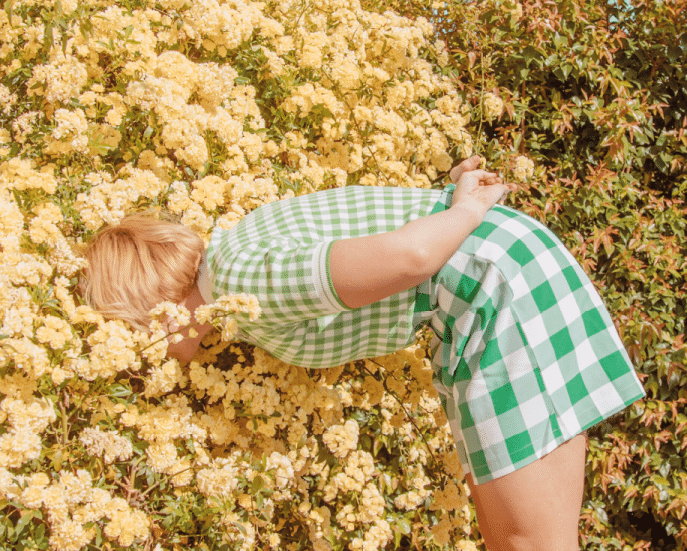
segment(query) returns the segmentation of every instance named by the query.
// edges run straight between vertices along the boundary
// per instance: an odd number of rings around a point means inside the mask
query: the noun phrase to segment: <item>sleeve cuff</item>
[[[317,293],[323,300],[334,311],[347,311],[351,309],[342,302],[338,296],[332,281],[329,262],[331,250],[334,241],[323,243],[319,246],[315,256],[314,282],[317,288]]]

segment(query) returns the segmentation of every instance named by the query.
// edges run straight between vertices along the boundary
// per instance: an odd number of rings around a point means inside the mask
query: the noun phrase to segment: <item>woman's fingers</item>
[[[457,187],[454,197],[454,204],[468,198],[471,195],[489,208],[499,202],[503,202],[509,193],[517,190],[517,185],[505,182],[497,173],[484,170],[478,168],[481,162],[481,157],[473,156],[452,169],[449,174],[452,181]]]
[[[480,155],[475,155],[463,161],[457,166],[452,168],[449,174],[452,183],[456,183],[460,178],[463,173],[474,170],[480,165],[481,159]]]
[[[499,184],[503,183],[503,181],[500,177],[496,176],[494,177],[490,177],[480,181],[480,184],[485,185],[490,185]]]
[[[498,202],[504,199],[510,191],[509,187],[503,184],[495,184],[495,185],[482,188],[483,192],[482,196],[487,203],[488,203],[490,207],[494,205]]]
[[[467,172],[461,173],[461,178],[466,178],[475,179],[481,183],[488,183],[491,179],[496,183],[501,183],[502,179],[496,173],[483,170],[479,169],[480,170],[474,170]]]

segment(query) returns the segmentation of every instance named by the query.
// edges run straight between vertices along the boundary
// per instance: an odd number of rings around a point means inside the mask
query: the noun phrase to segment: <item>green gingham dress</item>
[[[328,257],[333,241],[394,230],[410,221],[450,207],[453,185],[441,190],[349,186],[277,202],[258,208],[232,229],[213,231],[202,270],[199,287],[207,303],[224,294],[245,292],[256,295],[264,312],[258,321],[239,320],[240,337],[289,363],[309,367],[330,367],[358,359],[386,355],[412,343],[416,330],[428,322],[433,330],[433,379],[449,421],[464,471],[480,484],[507,474],[538,459],[562,443],[622,409],[645,394],[606,309],[587,276],[568,251],[546,227],[518,211],[498,205],[491,209],[481,224],[437,274],[419,286],[359,309],[348,309],[339,299],[329,276]]]

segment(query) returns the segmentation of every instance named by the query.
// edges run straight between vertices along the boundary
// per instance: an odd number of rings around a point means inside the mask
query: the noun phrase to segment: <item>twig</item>
[[[418,435],[420,436],[435,464],[439,464],[425,437],[409,413],[405,406],[396,393],[389,389],[384,378],[382,376],[382,383],[386,391],[394,397],[397,401],[404,412],[407,418],[413,426]],[[374,377],[374,374],[368,370],[364,363],[362,367],[369,375]],[[384,367],[370,358],[370,361],[382,368]]]

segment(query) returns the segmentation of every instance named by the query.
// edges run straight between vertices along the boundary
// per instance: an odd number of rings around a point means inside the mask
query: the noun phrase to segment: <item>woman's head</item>
[[[125,320],[139,330],[146,331],[150,320],[148,312],[162,301],[171,301],[179,304],[190,294],[196,282],[198,270],[205,244],[194,231],[180,224],[157,219],[145,214],[136,214],[125,217],[119,225],[102,228],[89,242],[85,253],[89,266],[84,270],[79,286],[84,299],[106,317]]]

